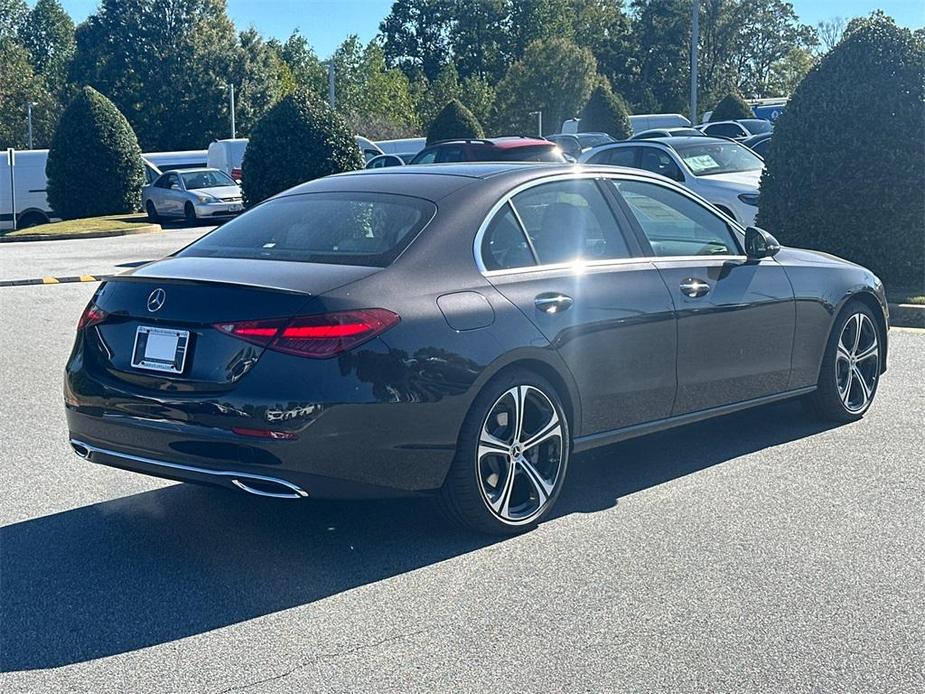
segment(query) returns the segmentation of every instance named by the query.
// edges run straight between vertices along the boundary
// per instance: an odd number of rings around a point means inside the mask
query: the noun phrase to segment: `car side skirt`
[[[771,395],[675,416],[618,429],[573,438],[573,452],[579,452],[598,447],[700,421],[775,402],[805,395],[816,390],[817,386],[813,385]]]

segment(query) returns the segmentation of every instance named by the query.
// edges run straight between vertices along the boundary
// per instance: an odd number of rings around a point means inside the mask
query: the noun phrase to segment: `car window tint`
[[[485,160],[499,161],[547,162],[562,163],[565,161],[561,148],[551,144],[549,145],[540,145],[515,147],[508,149],[492,148],[491,157]]]
[[[390,264],[435,214],[436,208],[431,202],[402,195],[355,193],[313,193],[281,197],[263,203],[198,240],[179,253],[184,256],[244,258],[374,266],[384,267]]]
[[[440,163],[460,162],[465,161],[464,150],[462,146],[445,146],[447,147],[442,147],[437,150],[435,162]]]
[[[481,246],[481,252],[483,264],[487,270],[511,269],[521,267],[535,265],[535,259],[523,231],[510,205],[506,204],[495,216],[490,223],[483,238]]]
[[[602,161],[611,165],[631,167],[635,167],[635,159],[638,148],[632,147],[626,147],[622,148],[615,148],[604,153],[610,155],[607,159]]]
[[[419,164],[427,164],[434,163],[437,155],[437,150],[433,149],[431,150],[427,150],[420,153],[413,159],[412,163]]]
[[[652,147],[644,147],[641,152],[639,168],[659,174],[675,180],[681,180],[680,169],[669,154],[663,150]]]
[[[739,137],[743,135],[743,129],[735,123],[725,123],[723,124],[718,124],[708,127],[706,131],[711,135],[729,137]]]
[[[661,185],[640,181],[625,180],[613,182],[634,215],[656,256],[727,255],[739,255],[739,249],[732,232],[725,221],[701,204],[678,192]]]
[[[536,186],[516,195],[512,202],[520,217],[541,264],[555,264],[580,259],[594,260],[630,257],[630,253],[625,240],[609,207],[595,181],[591,178],[547,183]]]

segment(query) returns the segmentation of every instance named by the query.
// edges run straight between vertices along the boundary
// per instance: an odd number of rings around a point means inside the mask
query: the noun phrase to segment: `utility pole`
[[[335,67],[333,59],[326,62],[328,69],[328,100],[330,108],[333,110],[336,104],[335,91]]]
[[[29,150],[33,149],[33,136],[32,113],[32,107],[37,103],[29,101],[26,105],[27,107],[28,140],[28,148]]]
[[[692,23],[691,46],[690,51],[691,61],[690,72],[691,76],[690,99],[690,118],[692,125],[697,125],[698,121],[698,60],[699,38],[699,0],[692,0]]]
[[[542,111],[535,111],[530,113],[527,115],[533,116],[537,116],[538,120],[538,134],[541,139],[543,136],[542,115]]]
[[[236,138],[235,108],[235,91],[233,83],[229,83],[230,95],[230,116],[231,136],[232,140]]]
[[[15,148],[7,148],[7,157],[10,174],[10,195],[12,218],[12,230],[17,231],[17,218],[15,196]]]

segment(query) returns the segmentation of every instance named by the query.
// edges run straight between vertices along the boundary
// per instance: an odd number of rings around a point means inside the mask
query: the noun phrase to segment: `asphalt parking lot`
[[[925,331],[893,330],[889,368],[872,411],[861,423],[835,427],[809,420],[795,403],[779,404],[608,447],[576,459],[554,518],[526,536],[504,540],[472,536],[449,526],[422,500],[369,503],[271,502],[213,489],[168,483],[83,462],[69,450],[63,413],[60,378],[79,314],[96,283],[0,288],[0,628],[0,690],[7,692],[67,691],[196,692],[410,691],[917,692],[925,688]],[[67,250],[60,269],[68,274],[93,273],[157,257],[195,230],[140,243],[140,237],[104,257],[85,247]],[[0,246],[0,276],[46,270],[38,244]]]

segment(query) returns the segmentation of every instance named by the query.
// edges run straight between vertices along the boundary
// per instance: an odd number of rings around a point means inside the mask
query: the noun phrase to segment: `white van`
[[[671,114],[648,114],[630,115],[629,117],[633,132],[638,133],[646,130],[660,128],[685,127],[691,127],[691,123],[689,119],[680,114],[673,113]],[[561,134],[575,134],[579,132],[580,119],[574,118],[563,122],[561,130]]]
[[[215,140],[208,146],[206,166],[221,170],[237,181],[241,180],[241,165],[248,142],[247,138]]]
[[[386,154],[392,154],[400,157],[407,162],[409,161],[426,146],[426,138],[421,137],[419,138],[406,138],[376,141],[375,144]]]
[[[17,228],[23,228],[46,223],[56,218],[47,201],[47,182],[45,170],[48,154],[48,149],[16,151],[14,169],[15,197]],[[11,202],[11,174],[6,150],[0,153],[0,230],[11,230],[13,226],[13,212]]]

